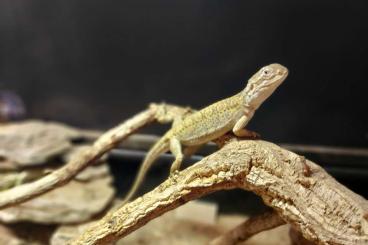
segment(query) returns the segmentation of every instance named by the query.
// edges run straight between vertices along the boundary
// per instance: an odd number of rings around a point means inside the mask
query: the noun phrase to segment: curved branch
[[[366,219],[368,211],[368,204],[365,199],[349,190],[340,184],[317,165],[295,154],[268,142],[245,140],[240,141],[232,140],[221,149],[174,176],[168,179],[152,191],[113,212],[108,214],[70,244],[104,244],[115,241],[125,236],[156,217],[189,201],[218,190],[241,188],[252,191],[262,197],[265,203],[274,209],[280,217],[302,233],[304,237],[321,244],[368,244],[368,223]]]
[[[100,136],[91,147],[86,150],[72,159],[65,165],[61,168],[36,181],[18,186],[8,190],[0,192],[0,209],[12,206],[24,202],[63,185],[67,183],[86,167],[92,164],[104,154],[113,148],[128,136],[144,126],[156,120],[162,123],[173,121],[178,116],[188,111],[188,108],[184,108],[171,105],[161,104],[151,104],[148,109],[139,113],[130,119]]]

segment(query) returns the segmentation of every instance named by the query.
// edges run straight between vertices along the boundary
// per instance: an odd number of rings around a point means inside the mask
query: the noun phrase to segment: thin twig
[[[75,176],[85,168],[92,164],[104,154],[113,148],[132,133],[155,120],[162,122],[170,122],[181,113],[185,113],[188,109],[164,104],[151,104],[149,108],[137,114],[133,117],[120,125],[110,130],[98,138],[92,146],[72,159],[65,166],[36,181],[18,186],[8,190],[0,192],[0,209],[12,206],[24,202],[56,188],[66,184]]]
[[[285,224],[285,222],[275,211],[269,211],[262,214],[255,216],[251,217],[244,222],[228,232],[227,232],[213,240],[209,245],[233,245],[246,240],[252,236],[259,233],[279,226]]]

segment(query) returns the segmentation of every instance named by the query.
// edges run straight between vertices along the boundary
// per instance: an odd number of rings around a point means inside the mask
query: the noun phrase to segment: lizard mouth
[[[280,74],[280,79],[270,80],[266,80],[264,83],[257,87],[254,93],[259,93],[265,90],[267,90],[272,87],[278,87],[285,79],[288,73],[288,71],[286,70],[280,70],[279,69],[278,74]],[[282,78],[283,76],[283,80]]]
[[[278,74],[286,78],[287,77],[289,72],[287,68],[282,68],[284,69],[280,69],[278,72]]]
[[[260,87],[259,85],[258,89],[256,91],[256,92],[263,89],[267,89],[276,84],[280,84],[281,83],[280,80],[276,80],[272,81],[270,80],[265,81]]]

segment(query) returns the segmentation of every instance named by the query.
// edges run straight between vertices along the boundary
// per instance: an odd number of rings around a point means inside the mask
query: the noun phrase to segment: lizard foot
[[[248,133],[250,134],[242,136],[242,138],[251,139],[256,140],[261,139],[261,135],[256,132],[252,131],[249,131],[248,129]]]
[[[177,176],[179,174],[179,170],[173,170],[175,171],[170,171],[170,176]]]
[[[259,134],[253,131],[251,131],[247,129],[243,129],[237,132],[233,132],[235,133],[233,134],[239,138],[246,139],[250,139],[254,140],[259,139],[262,137]]]
[[[173,182],[176,183],[176,182],[179,172],[180,171],[176,170],[171,172],[170,173],[168,178]]]

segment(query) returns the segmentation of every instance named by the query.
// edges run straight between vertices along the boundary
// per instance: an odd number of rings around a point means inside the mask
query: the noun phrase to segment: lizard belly
[[[223,128],[209,132],[203,135],[189,137],[181,139],[180,138],[180,142],[184,145],[188,146],[195,145],[203,144],[215,139],[225,134],[233,128],[231,127],[227,128]]]
[[[185,118],[177,127],[173,129],[176,138],[184,145],[196,145],[206,143],[223,135],[232,129],[242,112],[242,101],[240,95],[236,95],[213,104]]]
[[[192,128],[187,128],[179,133],[177,137],[182,144],[187,146],[194,145],[203,144],[215,139],[223,135],[232,129],[234,125],[234,121],[231,117],[225,118],[227,117],[218,118],[214,117],[209,120],[204,119],[199,126]]]

